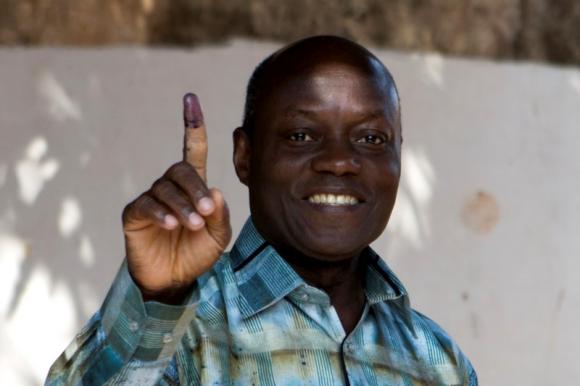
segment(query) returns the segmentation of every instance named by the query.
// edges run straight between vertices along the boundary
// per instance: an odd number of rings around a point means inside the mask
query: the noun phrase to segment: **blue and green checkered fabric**
[[[337,314],[326,293],[308,285],[260,235],[249,219],[230,253],[225,253],[211,271],[199,278],[185,305],[173,306],[152,302],[144,302],[124,262],[102,307],[53,365],[45,385],[363,385],[477,385],[476,375],[469,361],[445,332],[427,317],[411,309],[406,290],[384,262],[369,248],[365,251],[368,263],[365,282],[366,304],[360,321],[352,333],[346,335]]]

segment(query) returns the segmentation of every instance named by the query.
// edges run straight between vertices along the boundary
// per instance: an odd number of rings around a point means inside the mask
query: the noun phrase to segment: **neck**
[[[351,286],[358,283],[362,288],[362,282],[360,256],[355,257],[339,261],[324,261],[304,256],[293,251],[289,253],[282,253],[283,257],[308,284],[324,290],[330,294],[338,288],[345,286]]]
[[[295,251],[279,251],[280,254],[304,280],[308,284],[326,292],[330,298],[332,304],[335,308],[346,332],[352,331],[360,318],[364,305],[365,300],[363,280],[366,267],[366,259],[360,255],[339,261],[323,261],[305,256]]]

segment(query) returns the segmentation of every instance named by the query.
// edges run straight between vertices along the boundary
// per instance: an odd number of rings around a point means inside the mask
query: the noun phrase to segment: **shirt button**
[[[351,342],[347,342],[346,345],[346,350],[349,352],[353,352],[354,350],[354,346]]]
[[[132,321],[129,323],[129,327],[130,331],[135,332],[139,329],[139,325],[138,322],[134,321]]]
[[[171,334],[169,333],[167,333],[163,335],[163,343],[167,344],[172,342],[173,340],[173,338]]]

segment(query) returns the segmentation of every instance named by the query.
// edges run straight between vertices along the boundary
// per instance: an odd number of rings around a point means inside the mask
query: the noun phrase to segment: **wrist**
[[[184,287],[169,288],[161,290],[154,291],[148,290],[139,285],[138,286],[141,292],[142,296],[144,302],[153,301],[165,304],[172,305],[182,305],[185,301],[187,297],[190,292],[193,285],[191,285]]]

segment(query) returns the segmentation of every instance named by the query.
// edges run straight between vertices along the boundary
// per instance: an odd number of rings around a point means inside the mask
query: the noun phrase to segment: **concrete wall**
[[[455,337],[478,370],[482,385],[531,385],[564,384],[580,377],[580,332],[576,327],[580,318],[580,244],[578,234],[580,174],[580,73],[578,69],[451,59],[435,56],[375,51],[396,76],[402,98],[404,129],[404,172],[399,198],[388,231],[375,245],[406,284],[415,307],[435,319]],[[181,142],[180,97],[189,89],[199,93],[210,130],[209,183],[222,188],[232,208],[234,230],[238,231],[248,213],[246,190],[236,181],[231,164],[231,130],[240,122],[245,82],[256,63],[277,46],[266,43],[235,41],[226,45],[193,50],[103,49],[0,49],[0,378],[2,385],[40,385],[50,364],[99,305],[124,254],[119,216],[124,205],[153,182],[168,166],[180,158]]]

